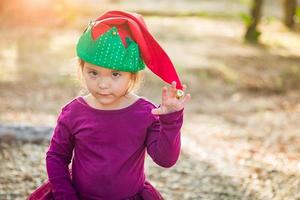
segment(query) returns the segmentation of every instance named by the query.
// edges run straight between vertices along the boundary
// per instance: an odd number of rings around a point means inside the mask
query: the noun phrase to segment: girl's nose
[[[109,80],[108,80],[105,78],[101,78],[98,83],[98,87],[101,89],[105,89],[109,88]]]

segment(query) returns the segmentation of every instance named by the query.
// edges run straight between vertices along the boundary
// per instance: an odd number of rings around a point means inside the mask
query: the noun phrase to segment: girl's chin
[[[118,100],[113,97],[115,96],[109,95],[97,95],[96,100],[97,102],[103,105],[112,105],[116,103],[115,101]]]
[[[102,96],[98,95],[96,98],[96,101],[100,103],[107,103],[115,101],[114,100],[111,96],[104,96],[100,95]]]

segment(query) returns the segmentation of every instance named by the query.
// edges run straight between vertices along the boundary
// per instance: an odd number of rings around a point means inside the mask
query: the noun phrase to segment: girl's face
[[[109,69],[94,65],[90,63],[85,62],[83,66],[82,72],[85,82],[86,86],[88,90],[99,104],[100,107],[105,108],[111,108],[120,105],[123,99],[124,95],[126,95],[131,79],[131,73],[129,72],[120,71]]]

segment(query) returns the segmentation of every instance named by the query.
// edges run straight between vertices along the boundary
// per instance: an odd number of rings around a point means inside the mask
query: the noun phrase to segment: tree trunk
[[[250,42],[256,43],[258,42],[258,38],[261,32],[257,31],[257,26],[261,18],[263,0],[253,0],[253,2],[251,10],[251,14],[250,19],[251,17],[250,23],[247,28],[246,34],[245,35],[245,39]]]
[[[296,11],[297,4],[297,0],[284,0],[283,3],[284,3],[283,8],[284,6],[284,22],[287,27],[292,28],[293,28],[293,27],[295,23],[294,18]]]

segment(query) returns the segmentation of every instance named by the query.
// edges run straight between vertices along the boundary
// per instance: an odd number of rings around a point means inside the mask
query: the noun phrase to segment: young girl
[[[173,166],[177,161],[180,151],[180,131],[183,121],[183,112],[185,103],[190,99],[190,94],[184,95],[186,87],[182,86],[170,59],[148,31],[142,17],[135,13],[120,11],[107,11],[94,22],[90,23],[80,38],[77,45],[77,54],[80,60],[79,64],[84,83],[89,93],[88,95],[77,97],[63,107],[57,122],[46,157],[46,164],[49,182],[37,189],[28,199],[85,200],[113,200],[136,199],[155,200],[163,199],[157,190],[148,182],[144,172],[145,151],[149,154],[155,163],[166,168]],[[172,84],[169,88],[163,86],[161,103],[158,108],[148,100],[133,93],[133,90],[138,83],[140,73],[146,65],[151,70],[165,81]],[[72,160],[71,171],[68,166]]]

